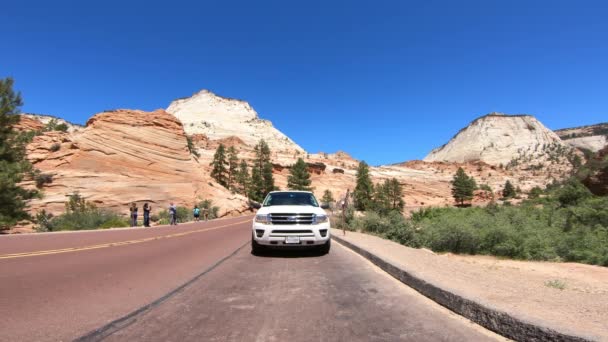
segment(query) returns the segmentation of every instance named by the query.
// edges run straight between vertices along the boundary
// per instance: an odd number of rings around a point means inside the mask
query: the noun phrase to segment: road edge
[[[235,255],[245,247],[249,245],[249,240],[231,253],[218,261],[188,281],[159,298],[150,303],[143,306],[125,315],[108,323],[73,340],[75,342],[81,342],[100,341],[111,335],[115,332],[130,325],[135,322],[136,317],[161,304],[180,292],[199,279],[219,266],[226,261]]]
[[[398,267],[367,250],[332,234],[332,239],[359,254],[401,282],[430,299],[456,313],[484,327],[505,337],[518,341],[593,341],[588,338],[561,333],[550,328],[531,323],[502,311],[498,311],[439,287],[413,275],[405,269]]]

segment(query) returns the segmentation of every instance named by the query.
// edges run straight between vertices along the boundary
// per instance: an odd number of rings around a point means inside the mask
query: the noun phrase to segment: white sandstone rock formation
[[[207,90],[203,90],[190,97],[173,101],[167,109],[168,112],[176,116],[183,124],[185,132],[189,135],[202,134],[212,140],[224,139],[230,137],[238,137],[247,145],[254,146],[263,138],[274,152],[293,153],[297,151],[305,153],[302,148],[284,134],[275,128],[270,121],[259,118],[257,112],[245,101],[221,97]]]
[[[568,144],[576,148],[589,150],[593,152],[596,152],[604,148],[608,143],[608,123],[600,123],[600,124],[577,127],[557,130],[555,131],[562,140]]]
[[[445,145],[433,150],[424,160],[428,162],[458,162],[481,161],[494,165],[505,164],[524,155],[540,154],[549,147],[553,148],[558,147],[565,148],[566,146],[556,134],[547,128],[535,118],[529,115],[507,115],[496,113],[492,113],[475,120],[455,136]]]

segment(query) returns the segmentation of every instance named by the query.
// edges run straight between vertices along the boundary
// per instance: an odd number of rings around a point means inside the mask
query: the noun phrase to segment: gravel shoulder
[[[608,341],[608,268],[574,263],[558,263],[505,260],[486,256],[465,256],[450,254],[436,254],[429,250],[411,248],[371,235],[348,231],[344,237],[342,232],[334,229],[332,234],[371,253],[421,279],[433,285],[497,311],[501,311],[525,321],[570,335],[578,336],[593,340]]]

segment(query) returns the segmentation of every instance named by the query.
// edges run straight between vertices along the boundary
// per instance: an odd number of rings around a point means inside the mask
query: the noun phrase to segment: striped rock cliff
[[[137,202],[140,206],[145,202],[151,203],[155,210],[168,207],[170,202],[189,207],[203,199],[212,199],[222,210],[221,214],[239,213],[246,208],[245,198],[232,194],[209,178],[208,165],[199,163],[189,152],[185,135],[181,122],[163,110],[148,112],[136,110],[117,110],[98,114],[89,119],[85,128],[76,132],[46,132],[36,137],[28,146],[28,156],[34,167],[43,173],[52,175],[52,183],[43,186],[44,198],[31,201],[30,206],[33,213],[43,209],[55,214],[63,213],[66,195],[77,192],[100,207],[127,214],[127,204]]]

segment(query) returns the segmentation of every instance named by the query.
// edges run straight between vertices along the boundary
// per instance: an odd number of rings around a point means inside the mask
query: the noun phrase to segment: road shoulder
[[[534,263],[493,259],[476,259],[451,255],[439,255],[427,250],[410,248],[372,235],[350,232],[343,236],[341,231],[333,229],[332,233],[335,240],[357,252],[402,282],[449,309],[501,335],[517,340],[548,340],[569,341],[608,340],[608,327],[601,317],[608,316],[608,301],[602,281],[608,274],[608,269],[589,265],[545,263]],[[550,287],[544,279],[563,279],[569,286],[562,290]],[[588,281],[583,284],[576,276],[584,273]],[[589,277],[590,272],[599,279]]]

